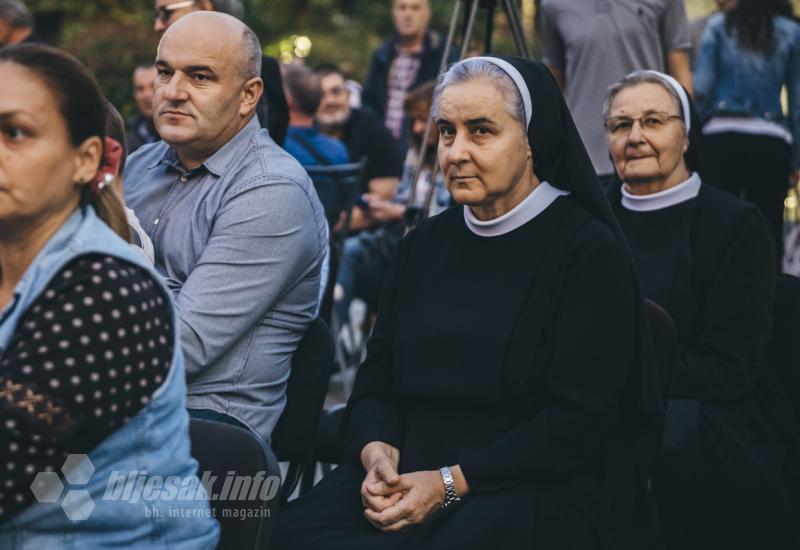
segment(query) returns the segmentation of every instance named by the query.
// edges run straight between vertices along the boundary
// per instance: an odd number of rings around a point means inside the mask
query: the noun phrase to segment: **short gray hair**
[[[618,93],[625,89],[648,83],[656,84],[662,87],[671,97],[683,120],[687,114],[683,110],[681,99],[675,89],[656,74],[651,71],[645,70],[637,70],[627,75],[619,81],[608,88],[602,109],[603,122],[610,116],[610,109],[614,99]]]
[[[30,12],[24,3],[19,0],[0,0],[0,19],[4,19],[9,21],[14,28],[31,28],[33,23]]]
[[[243,78],[247,80],[261,75],[262,55],[261,45],[257,36],[249,27],[245,26],[242,39],[243,47],[240,56],[240,71]]]
[[[309,116],[313,116],[316,112],[323,96],[323,90],[321,84],[321,78],[304,65],[298,64],[291,64],[286,67],[283,77],[283,82],[286,94],[297,109],[301,112]]]
[[[453,65],[445,72],[439,76],[433,95],[432,116],[437,119],[439,115],[439,105],[442,93],[448,86],[473,81],[485,80],[494,85],[501,93],[506,101],[506,108],[509,114],[520,123],[524,134],[527,134],[525,110],[521,94],[513,80],[505,71],[495,64],[484,59],[467,59]]]

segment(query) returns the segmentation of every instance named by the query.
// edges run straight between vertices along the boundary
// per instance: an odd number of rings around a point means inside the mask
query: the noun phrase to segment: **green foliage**
[[[159,36],[152,29],[153,0],[27,0],[38,20],[56,21],[58,27],[52,40],[54,44],[74,54],[91,69],[108,97],[126,117],[134,111],[130,82],[132,70],[137,64],[154,59]],[[279,55],[282,43],[294,35],[307,36],[313,45],[306,62],[313,65],[325,62],[339,63],[356,78],[363,79],[373,50],[392,33],[391,0],[243,0],[246,22],[260,38],[266,55]],[[453,0],[431,0],[433,15],[432,27],[446,33],[454,4]],[[479,18],[473,48],[482,41],[483,18]],[[499,32],[498,51],[508,45],[507,33]],[[502,17],[498,16],[497,28],[501,32],[505,27]]]
[[[279,43],[290,35],[297,34],[308,36],[312,42],[312,49],[307,63],[314,64],[334,62],[346,66],[358,79],[365,76],[372,50],[391,34],[392,28],[390,9],[391,0],[250,0],[245,2],[247,21],[262,40],[266,54],[277,55],[280,51]],[[444,31],[449,23],[452,2],[433,0],[433,27]]]

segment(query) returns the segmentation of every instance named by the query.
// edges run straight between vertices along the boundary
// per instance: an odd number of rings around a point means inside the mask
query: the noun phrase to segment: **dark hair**
[[[8,20],[14,28],[28,28],[32,27],[32,18],[29,10],[23,2],[19,0],[0,0],[0,18]]]
[[[296,107],[305,114],[311,116],[315,114],[323,95],[323,92],[319,76],[311,72],[307,67],[300,65],[289,65],[286,69],[284,76],[284,83],[287,94],[292,100]]]
[[[127,158],[127,146],[125,128],[124,122],[121,115],[111,102],[107,100],[105,102],[105,132],[107,136],[117,141],[122,146],[122,154],[120,159],[119,172],[123,173]]]
[[[431,80],[423,83],[409,91],[404,99],[403,108],[404,112],[408,114],[414,106],[420,103],[427,103],[429,106],[432,102],[433,95],[436,84],[436,80]]]
[[[9,62],[22,66],[37,76],[47,87],[55,99],[61,114],[65,121],[71,144],[76,148],[89,138],[97,135],[101,140],[105,137],[106,115],[105,101],[93,77],[73,56],[51,47],[38,44],[20,44],[0,49],[0,62]],[[125,240],[129,240],[129,231],[122,202],[118,196],[107,187],[99,193],[92,191],[89,185],[84,185],[81,191],[81,205],[89,204],[93,206],[99,217]]]
[[[324,63],[316,66],[313,72],[321,78],[323,78],[331,74],[336,74],[340,76],[345,79],[344,73],[338,65],[330,63]]]
[[[725,23],[727,32],[735,36],[742,48],[768,55],[774,51],[775,45],[774,26],[773,17],[780,16],[794,18],[792,4],[787,0],[737,0],[734,7],[725,14]]]

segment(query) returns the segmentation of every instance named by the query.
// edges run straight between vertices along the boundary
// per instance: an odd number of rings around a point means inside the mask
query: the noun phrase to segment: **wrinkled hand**
[[[385,508],[381,511],[369,507],[365,509],[364,515],[369,522],[382,531],[389,532],[399,531],[407,527],[421,523],[433,513],[441,508],[444,501],[445,493],[441,475],[438,470],[408,473],[400,476],[398,482],[393,484],[381,483],[370,487],[370,494],[382,496],[387,499],[398,499],[395,503]]]
[[[361,496],[364,507],[377,513],[381,512],[397,503],[402,496],[402,492],[397,488],[393,490],[390,488],[397,487],[401,479],[397,471],[397,465],[399,461],[399,450],[385,443],[376,441],[368,444],[362,449],[361,460],[367,474],[361,486]]]

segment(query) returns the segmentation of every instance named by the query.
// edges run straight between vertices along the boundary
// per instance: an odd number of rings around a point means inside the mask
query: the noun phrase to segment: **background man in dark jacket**
[[[132,153],[143,145],[157,141],[161,138],[157,133],[152,119],[153,115],[152,102],[154,90],[154,82],[157,72],[155,66],[151,64],[143,64],[136,67],[132,75],[133,94],[137,109],[137,113],[128,118],[126,122],[127,132],[126,139],[128,153]]]
[[[362,99],[364,106],[384,121],[387,128],[403,147],[406,147],[408,130],[403,108],[406,92],[424,82],[437,77],[443,54],[445,39],[441,34],[427,30],[432,15],[428,0],[393,0],[392,15],[396,34],[374,52],[363,89]],[[453,49],[447,62],[455,62],[458,57],[458,52]]]

